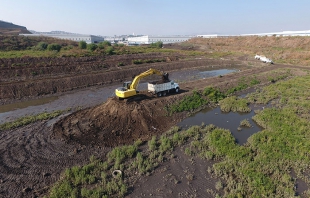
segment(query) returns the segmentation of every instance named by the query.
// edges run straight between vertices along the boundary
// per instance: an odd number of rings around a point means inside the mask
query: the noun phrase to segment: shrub
[[[42,51],[47,49],[48,45],[47,43],[43,42],[39,42],[35,48],[35,50],[37,50]]]
[[[47,47],[48,50],[51,51],[58,51],[59,52],[61,48],[61,46],[59,44],[55,43],[51,44],[50,43]]]
[[[111,43],[108,41],[104,41],[100,43],[104,46],[111,46]]]
[[[212,87],[206,87],[203,92],[203,95],[208,97],[211,101],[215,102],[219,102],[218,101],[223,99],[227,96],[225,94],[219,91],[219,90]]]
[[[114,54],[114,48],[111,46],[109,46],[105,51],[106,54],[110,55]]]
[[[219,102],[221,110],[225,112],[231,112],[229,111],[238,112],[250,112],[251,110],[248,106],[247,100],[245,99],[240,99],[235,96],[231,96],[233,97],[226,98],[222,100]]]
[[[227,95],[233,94],[234,92],[246,89],[247,87],[248,89],[248,85],[245,81],[245,78],[244,77],[240,79],[238,84],[237,86],[232,88],[227,91]]]
[[[134,65],[135,64],[142,64],[143,62],[143,60],[139,59],[138,60],[134,60],[132,61]]]
[[[92,43],[88,44],[87,43],[87,48],[89,51],[93,51],[97,49],[98,46],[96,44]]]
[[[87,43],[84,41],[80,41],[78,45],[80,49],[86,49],[87,47]]]
[[[150,47],[158,48],[162,48],[163,46],[163,42],[161,41],[157,41],[159,42],[152,43],[151,42]]]
[[[173,113],[174,112],[179,112],[192,110],[202,106],[206,104],[208,101],[202,98],[202,96],[199,92],[195,91],[193,91],[193,94],[188,96],[185,96],[179,103],[171,105],[168,109]]]
[[[252,126],[248,120],[246,119],[245,119],[240,122],[240,126],[251,127]]]
[[[123,62],[119,62],[118,65],[119,66],[124,66],[124,63]]]
[[[156,136],[153,136],[151,140],[148,141],[149,150],[152,151],[156,149]]]

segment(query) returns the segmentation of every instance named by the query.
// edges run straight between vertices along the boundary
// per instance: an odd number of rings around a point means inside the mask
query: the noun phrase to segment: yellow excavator
[[[115,90],[115,92],[116,96],[120,99],[124,99],[137,95],[138,91],[136,89],[141,79],[150,75],[156,74],[162,76],[162,79],[166,81],[168,81],[168,74],[158,70],[154,69],[150,69],[134,77],[133,81],[128,81],[123,83],[123,87],[120,87]]]

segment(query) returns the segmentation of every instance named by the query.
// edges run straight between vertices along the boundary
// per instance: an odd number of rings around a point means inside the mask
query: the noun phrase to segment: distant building
[[[36,34],[21,34],[19,35],[28,36],[43,36],[56,38],[61,39],[76,41],[76,42],[85,41],[87,43],[98,43],[104,41],[104,38],[99,36],[90,35],[76,34],[68,34],[60,33],[62,34],[50,33],[38,33]]]
[[[287,31],[277,32],[265,33],[249,34],[241,34],[241,36],[310,36],[310,30],[306,30],[304,31]]]
[[[147,36],[132,37],[128,37],[128,43],[129,45],[140,44],[148,44],[155,43],[159,41],[163,42],[163,44],[173,43],[182,42],[189,40],[189,39],[194,37],[190,36],[151,36],[145,35]]]
[[[210,34],[208,35],[197,35],[197,37],[204,38],[224,38],[229,37],[234,35],[222,35],[214,34]]]

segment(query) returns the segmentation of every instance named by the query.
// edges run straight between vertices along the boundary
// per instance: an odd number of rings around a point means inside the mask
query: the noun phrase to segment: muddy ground
[[[257,61],[256,65],[251,66],[247,64],[238,72],[219,77],[188,81],[180,85],[183,93],[171,95],[163,98],[151,97],[145,100],[129,103],[116,101],[112,97],[103,104],[85,109],[47,121],[41,121],[15,129],[0,132],[0,194],[4,197],[32,197],[45,195],[49,189],[60,177],[62,171],[66,168],[87,163],[91,154],[104,160],[105,154],[114,146],[132,142],[138,138],[146,140],[153,135],[162,133],[186,117],[186,113],[177,114],[171,117],[165,115],[164,107],[168,104],[185,96],[195,89],[201,89],[209,85],[216,86],[222,90],[226,90],[236,85],[241,77],[257,74],[258,75],[272,70],[289,68],[295,71],[299,68],[310,70],[306,67],[278,65],[263,65]],[[205,190],[201,184],[206,185],[215,191],[214,180],[207,175],[205,179],[195,181],[187,181],[176,171],[186,169],[196,175],[200,175],[199,171],[203,170],[204,162],[200,162],[197,158],[197,167],[184,167],[177,162],[172,161],[159,167],[151,182],[147,177],[135,184],[132,193],[129,197],[137,197],[151,194],[158,197],[168,197],[185,193],[194,196],[203,197]],[[170,170],[169,176],[174,176],[187,187],[183,187],[175,188],[167,181],[162,181],[163,173],[159,171],[165,167]],[[267,77],[261,77],[262,84],[270,83]],[[177,159],[184,161],[182,155],[176,151]],[[150,189],[151,183],[155,184],[157,191]],[[140,67],[144,69],[150,67],[147,65]],[[215,68],[214,60],[210,60]],[[180,167],[174,170],[175,165]],[[186,69],[185,63],[182,69]],[[189,63],[187,67],[193,67]],[[209,61],[202,63],[205,65]],[[127,70],[132,71],[132,67]]]

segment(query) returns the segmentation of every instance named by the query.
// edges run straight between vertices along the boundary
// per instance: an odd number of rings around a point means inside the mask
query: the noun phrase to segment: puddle
[[[1,105],[0,109],[0,113],[2,113],[12,111],[18,109],[27,108],[25,107],[41,105],[49,103],[58,99],[57,95],[52,97],[50,97],[38,99],[22,102],[14,103],[13,104]]]
[[[213,77],[223,75],[237,71],[233,69],[219,69],[221,70],[217,70],[205,71],[199,72],[199,75],[203,78],[209,77]]]
[[[209,124],[213,124],[218,127],[228,129],[230,130],[232,134],[235,138],[237,143],[241,145],[247,142],[247,139],[253,134],[262,130],[263,128],[258,125],[252,120],[252,116],[256,115],[255,114],[253,110],[249,113],[237,113],[233,112],[225,113],[221,111],[219,107],[215,108],[208,108],[201,111],[197,113],[192,116],[185,119],[177,125],[183,128],[187,128],[194,125],[201,125],[201,123],[203,123],[207,125]],[[240,127],[243,129],[239,132],[237,128],[238,128],[240,124],[240,120],[241,121],[245,119],[248,119],[252,126],[251,128],[247,127]]]
[[[234,72],[239,71],[236,69],[222,69],[210,70],[210,68],[206,69],[208,70],[197,70],[199,69],[191,70],[182,70],[173,72],[169,77],[177,82],[185,82],[191,80],[195,80],[213,77],[224,75]]]

